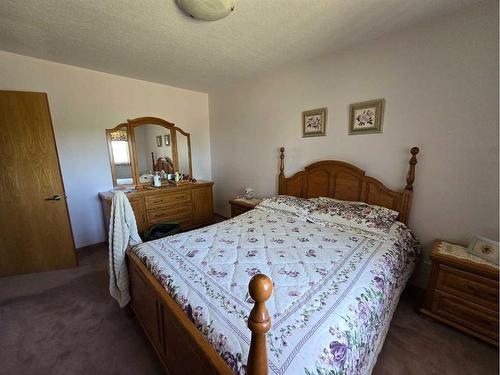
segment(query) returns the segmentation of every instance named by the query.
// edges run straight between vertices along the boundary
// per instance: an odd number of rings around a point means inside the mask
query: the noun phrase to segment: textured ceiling
[[[235,0],[236,8],[227,18],[214,22],[197,21],[185,16],[177,7],[173,0],[0,0],[0,49],[26,55],[110,73],[202,91],[206,91],[243,80],[291,61],[305,60],[397,30],[456,10],[479,1],[475,0]]]

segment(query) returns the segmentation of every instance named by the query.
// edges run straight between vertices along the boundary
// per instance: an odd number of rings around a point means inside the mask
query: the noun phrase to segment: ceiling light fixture
[[[223,18],[227,16],[234,8],[234,0],[177,0],[178,6],[185,12],[192,17],[199,20],[210,21],[215,21]]]

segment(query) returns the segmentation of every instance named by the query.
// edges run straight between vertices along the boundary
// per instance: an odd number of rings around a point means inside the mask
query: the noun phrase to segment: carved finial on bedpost
[[[285,188],[285,184],[284,165],[284,154],[285,148],[281,146],[280,151],[280,171],[278,181],[278,194],[286,194]]]
[[[409,162],[410,167],[409,168],[407,176],[407,184],[405,188],[405,189],[410,190],[414,189],[413,188],[413,184],[415,177],[415,165],[417,164],[417,160],[416,156],[419,152],[419,148],[417,147],[412,147],[410,151],[411,155],[412,155]]]
[[[412,155],[409,161],[409,168],[407,176],[407,183],[402,195],[400,214],[399,220],[404,223],[408,224],[412,198],[413,192],[413,183],[415,179],[415,165],[417,164],[417,160],[416,156],[419,152],[419,147],[413,147],[410,151],[411,155]]]
[[[250,279],[249,288],[249,293],[251,297],[255,302],[254,306],[251,311],[248,320],[248,327],[252,332],[250,348],[247,364],[247,375],[268,375],[268,365],[266,341],[266,333],[271,329],[271,320],[269,314],[265,305],[265,301],[269,299],[272,293],[272,281],[265,275],[261,274],[257,274]]]
[[[280,175],[283,175],[284,173],[284,153],[285,149],[286,148],[282,147],[280,149]]]

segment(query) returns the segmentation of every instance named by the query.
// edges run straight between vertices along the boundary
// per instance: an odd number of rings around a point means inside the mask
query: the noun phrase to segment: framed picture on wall
[[[162,145],[162,136],[160,135],[161,136],[156,136],[157,147],[161,147]]]
[[[320,108],[318,109],[310,110],[302,112],[303,126],[303,137],[308,137],[325,136],[326,134],[327,108]]]
[[[385,99],[374,100],[351,104],[350,108],[349,135],[358,134],[381,133],[382,131],[383,116],[385,103]]]
[[[164,134],[164,142],[165,146],[170,146],[170,134],[166,134],[165,136]]]

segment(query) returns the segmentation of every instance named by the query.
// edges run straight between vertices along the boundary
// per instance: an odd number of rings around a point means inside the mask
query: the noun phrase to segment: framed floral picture
[[[165,136],[164,134],[164,142],[165,146],[170,146],[170,134],[166,134]]]
[[[160,135],[161,136],[156,136],[157,147],[162,147],[162,136]]]
[[[471,242],[467,250],[470,254],[474,255],[497,265],[499,264],[499,243],[489,239],[480,236],[476,236]]]
[[[351,104],[350,107],[350,111],[349,134],[357,134],[380,133],[382,132],[383,115],[385,103],[385,99],[374,100]]]
[[[303,137],[325,136],[326,134],[327,108],[321,108],[302,112],[303,126]]]

